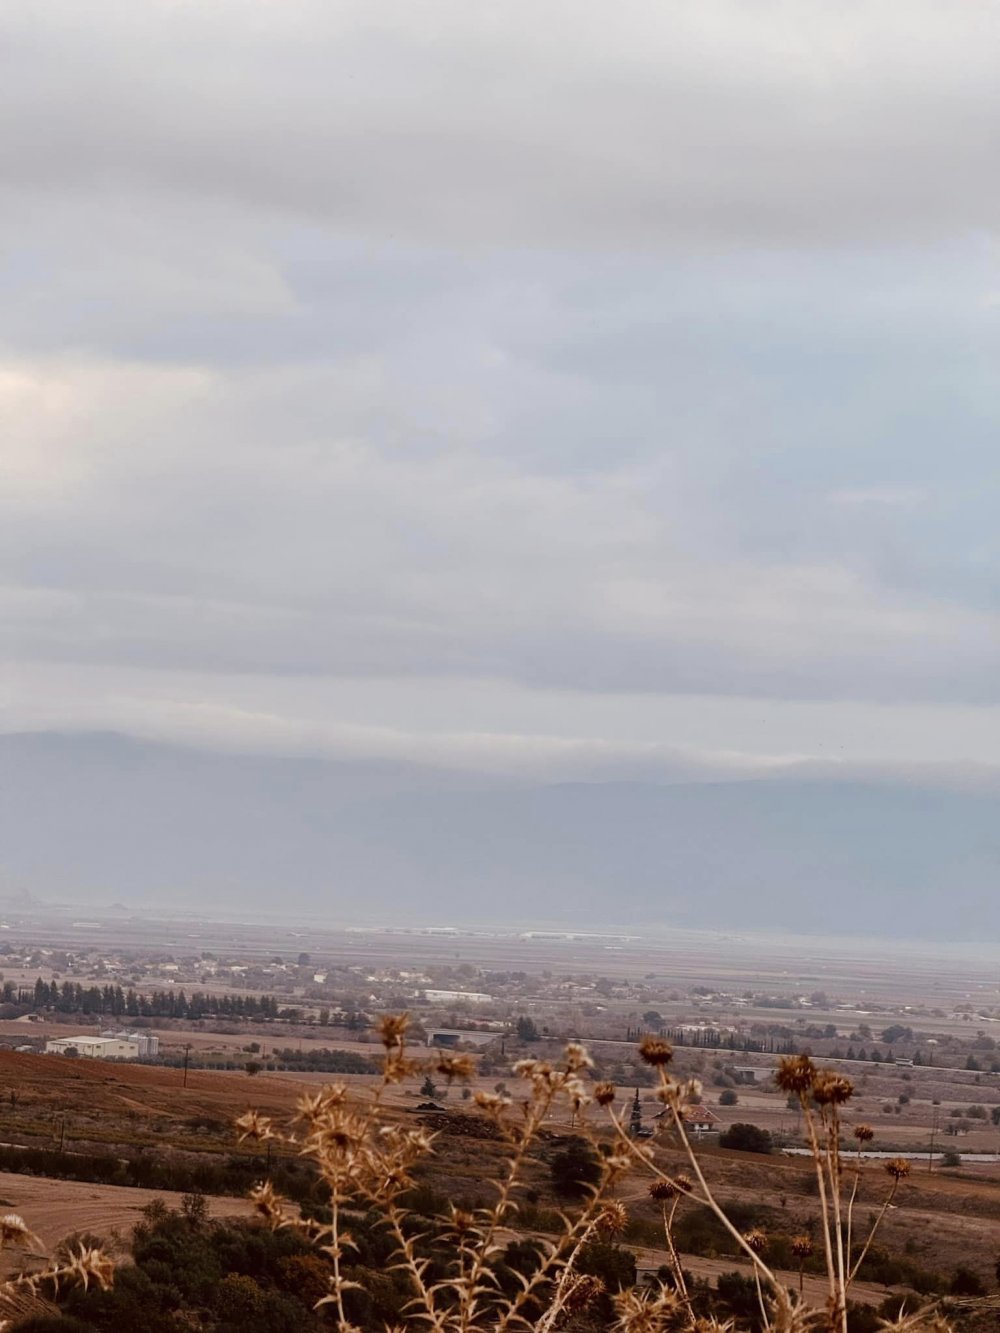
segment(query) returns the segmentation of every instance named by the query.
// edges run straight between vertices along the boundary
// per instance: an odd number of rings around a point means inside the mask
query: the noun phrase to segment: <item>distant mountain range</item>
[[[1000,939],[1000,800],[995,793],[855,782],[767,780],[667,785],[644,782],[555,784],[491,780],[402,765],[212,753],[100,734],[34,734],[0,736],[0,892],[89,905],[105,904],[285,908],[290,912],[328,905],[332,921],[377,920],[686,926],[892,935],[947,939]]]

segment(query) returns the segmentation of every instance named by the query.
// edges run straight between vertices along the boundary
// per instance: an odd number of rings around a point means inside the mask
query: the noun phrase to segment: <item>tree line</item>
[[[274,995],[214,994],[196,991],[188,997],[183,988],[146,993],[117,985],[85,986],[70,981],[49,983],[38,977],[33,989],[19,988],[9,981],[3,985],[2,998],[4,1003],[33,1008],[36,1012],[47,1011],[59,1013],[106,1016],[118,1019],[143,1018],[199,1019],[204,1017],[267,1020],[292,1017],[301,1011],[280,1008]]]
[[[664,1037],[674,1046],[704,1049],[728,1050],[732,1052],[789,1055],[798,1054],[798,1048],[793,1039],[778,1040],[773,1037],[759,1039],[741,1036],[710,1027],[693,1030],[661,1028],[657,1029],[657,1035]],[[626,1041],[637,1041],[647,1034],[648,1029],[640,1027],[628,1027]]]

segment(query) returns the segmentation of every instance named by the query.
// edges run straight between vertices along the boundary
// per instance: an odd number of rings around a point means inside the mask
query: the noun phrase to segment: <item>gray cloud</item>
[[[733,768],[811,755],[809,743],[726,742],[712,715],[726,700],[802,700],[818,711],[841,707],[848,753],[875,762],[852,704],[932,703],[942,720],[926,730],[926,761],[963,759],[947,741],[946,711],[998,703],[997,370],[994,131],[1000,98],[991,16],[970,8],[629,4],[528,6],[289,4],[124,4],[8,6],[0,91],[3,277],[0,339],[0,644],[19,674],[51,681],[49,712],[14,684],[4,726],[55,718],[71,672],[101,669],[99,724],[143,728],[129,700],[137,674],[168,673],[144,699],[163,733],[309,741],[275,679],[409,680],[419,713],[422,682],[481,680],[489,700],[462,733],[441,724],[440,763],[465,754],[487,770],[537,752],[552,771],[589,773],[647,762],[624,737],[657,696],[686,696],[702,725],[680,749],[657,735],[653,771],[730,753]],[[514,684],[540,702],[572,696],[575,721],[553,739],[540,715],[523,728],[501,697]],[[330,695],[316,725],[377,749],[386,732],[374,717],[349,717]],[[197,711],[210,675],[255,683],[225,724]],[[631,697],[599,737],[588,732],[586,697]]]
[[[332,365],[230,371],[58,360],[15,364],[4,382],[11,420],[2,548],[18,577],[5,597],[8,649],[32,656],[267,672],[470,674],[506,676],[549,686],[806,697],[996,700],[996,619],[971,596],[946,599],[920,587],[893,587],[858,557],[887,530],[882,514],[842,525],[837,497],[817,498],[812,481],[787,493],[833,515],[822,543],[805,529],[799,539],[766,490],[713,498],[678,447],[593,472],[533,468],[506,458],[488,442],[496,408],[460,387],[428,383],[410,400],[385,362],[342,358]],[[706,551],[700,526],[766,525],[786,531],[783,551],[755,549],[722,532]],[[422,413],[433,430],[422,449],[401,447],[408,430],[419,436]]]
[[[88,192],[94,184],[215,201],[350,229],[436,241],[663,246],[664,242],[790,244],[896,237],[927,240],[995,225],[998,196],[993,154],[997,115],[996,14],[986,7],[896,3],[847,9],[816,5],[713,3],[695,6],[634,0],[616,7],[613,23],[598,4],[470,6],[458,0],[379,6],[351,3],[237,4],[94,4],[82,26],[78,8],[65,0],[40,11],[28,2],[8,7],[2,103],[5,123],[18,125],[4,143],[3,173],[14,188]]]

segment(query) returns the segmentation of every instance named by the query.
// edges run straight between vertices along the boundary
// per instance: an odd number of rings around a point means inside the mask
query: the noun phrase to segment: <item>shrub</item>
[[[719,1140],[720,1146],[753,1153],[768,1154],[772,1151],[772,1138],[770,1132],[751,1123],[736,1122],[721,1134]]]
[[[735,1271],[721,1274],[715,1287],[720,1314],[725,1314],[736,1320],[741,1327],[755,1329],[761,1327],[761,1314],[756,1286],[753,1277]]]
[[[634,1285],[636,1280],[636,1270],[635,1257],[631,1252],[620,1247],[606,1242],[591,1242],[582,1248],[577,1264],[578,1272],[592,1275],[601,1279],[608,1290],[614,1292]]]
[[[986,1295],[986,1286],[976,1272],[964,1265],[960,1265],[956,1268],[949,1287],[950,1294],[957,1296],[981,1297]]]
[[[569,1198],[580,1198],[601,1179],[602,1173],[600,1162],[591,1146],[581,1138],[573,1138],[565,1148],[554,1156],[550,1165],[550,1172],[554,1188],[559,1194]]]

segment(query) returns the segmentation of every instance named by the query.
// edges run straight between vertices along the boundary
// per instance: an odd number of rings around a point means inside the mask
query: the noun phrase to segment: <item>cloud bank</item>
[[[1000,764],[997,493],[998,319],[996,126],[1000,105],[995,14],[978,6],[742,4],[527,4],[159,3],[131,6],[96,0],[85,16],[71,3],[6,6],[0,72],[0,639],[4,730],[92,725],[202,744],[409,756],[469,771],[565,775],[765,773],[774,765],[869,765],[927,775]]]

